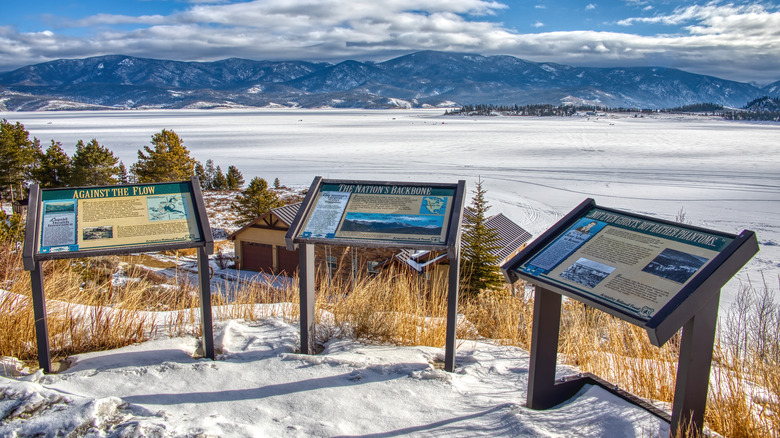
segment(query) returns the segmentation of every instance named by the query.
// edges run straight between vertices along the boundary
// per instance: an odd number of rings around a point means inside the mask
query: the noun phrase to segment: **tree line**
[[[567,105],[538,104],[526,105],[504,105],[482,104],[469,104],[457,109],[445,110],[445,115],[489,116],[498,114],[510,116],[558,117],[567,117],[572,116],[580,112],[640,112],[645,113],[654,112],[654,110],[646,109],[581,105],[577,106]]]
[[[36,182],[42,188],[49,188],[182,181],[197,176],[203,190],[241,190],[246,182],[237,167],[230,165],[225,172],[209,158],[204,165],[191,156],[182,139],[174,131],[165,129],[152,135],[150,145],[143,146],[137,153],[138,160],[128,168],[111,150],[94,139],[88,142],[78,140],[73,155],[69,156],[64,150],[61,143],[53,140],[45,151],[37,138],[30,138],[29,133],[20,122],[12,123],[3,118],[0,122],[0,205],[3,199],[13,201],[26,198],[29,184]],[[238,195],[232,205],[239,218],[239,223],[244,223],[273,208],[283,205],[277,194],[269,190],[268,184],[263,178],[255,177],[250,182],[248,188]],[[277,177],[274,182],[274,188],[281,188]]]

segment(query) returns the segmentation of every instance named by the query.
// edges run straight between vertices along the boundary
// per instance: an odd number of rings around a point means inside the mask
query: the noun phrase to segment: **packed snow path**
[[[72,434],[92,436],[338,436],[345,437],[442,436],[537,437],[562,436],[600,437],[604,436],[641,437],[669,435],[667,423],[597,387],[587,387],[567,403],[546,411],[534,411],[524,407],[527,383],[528,354],[520,349],[469,341],[462,342],[457,352],[458,370],[450,374],[433,365],[444,355],[441,349],[425,347],[371,346],[345,340],[331,339],[323,353],[312,357],[294,353],[299,336],[295,326],[271,318],[254,323],[230,321],[216,325],[216,345],[222,352],[216,361],[192,358],[198,342],[194,338],[162,339],[120,349],[73,356],[71,368],[57,375],[34,374],[18,379],[0,377],[0,432],[0,436]],[[576,371],[559,367],[560,377]]]

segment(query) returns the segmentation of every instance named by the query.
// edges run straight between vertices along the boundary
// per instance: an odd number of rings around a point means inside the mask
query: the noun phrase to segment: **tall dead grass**
[[[115,348],[160,336],[199,335],[199,296],[187,273],[161,275],[141,265],[147,259],[114,258],[44,262],[51,347],[56,358],[87,351]],[[780,305],[774,301],[770,288],[766,284],[744,287],[728,317],[720,322],[714,357],[710,395],[705,421],[712,430],[729,437],[780,436]],[[425,283],[419,277],[397,272],[345,282],[320,276],[316,300],[318,342],[334,337],[349,337],[366,342],[442,347],[446,336],[446,282]],[[673,400],[679,344],[679,334],[662,348],[652,347],[644,330],[576,302],[564,299],[558,360],[599,376],[642,398],[669,403]],[[533,298],[502,291],[483,291],[459,305],[458,339],[487,339],[502,345],[530,347],[533,315]],[[0,354],[35,362],[36,354],[29,276],[22,268],[21,259],[14,249],[0,247],[0,287],[11,293],[0,294]],[[221,286],[212,291],[213,316],[216,321],[231,319],[255,320],[273,316],[294,322],[299,318],[297,280],[282,288],[270,288],[257,283]],[[119,269],[132,280],[120,286],[112,285],[111,279]]]

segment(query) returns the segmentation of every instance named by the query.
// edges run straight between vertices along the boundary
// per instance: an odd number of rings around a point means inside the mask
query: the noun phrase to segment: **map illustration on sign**
[[[178,194],[172,194],[174,195],[152,196],[147,197],[147,203],[150,221],[161,221],[180,220],[187,219],[188,217],[182,196]]]
[[[428,196],[422,198],[422,207],[419,214],[426,215],[444,215],[446,211],[447,199],[446,197],[438,196]]]

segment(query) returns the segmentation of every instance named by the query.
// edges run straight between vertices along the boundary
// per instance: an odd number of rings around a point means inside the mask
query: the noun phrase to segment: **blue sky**
[[[569,0],[563,1],[541,0],[264,0],[250,1],[212,0],[36,1],[0,0],[0,72],[26,65],[61,58],[75,58],[111,54],[191,61],[206,61],[234,57],[269,60],[294,59],[337,62],[348,59],[380,61],[418,50],[439,50],[475,53],[485,55],[506,54],[534,61],[598,67],[659,66],[672,67],[733,80],[767,83],[780,80],[780,5],[771,1]]]

